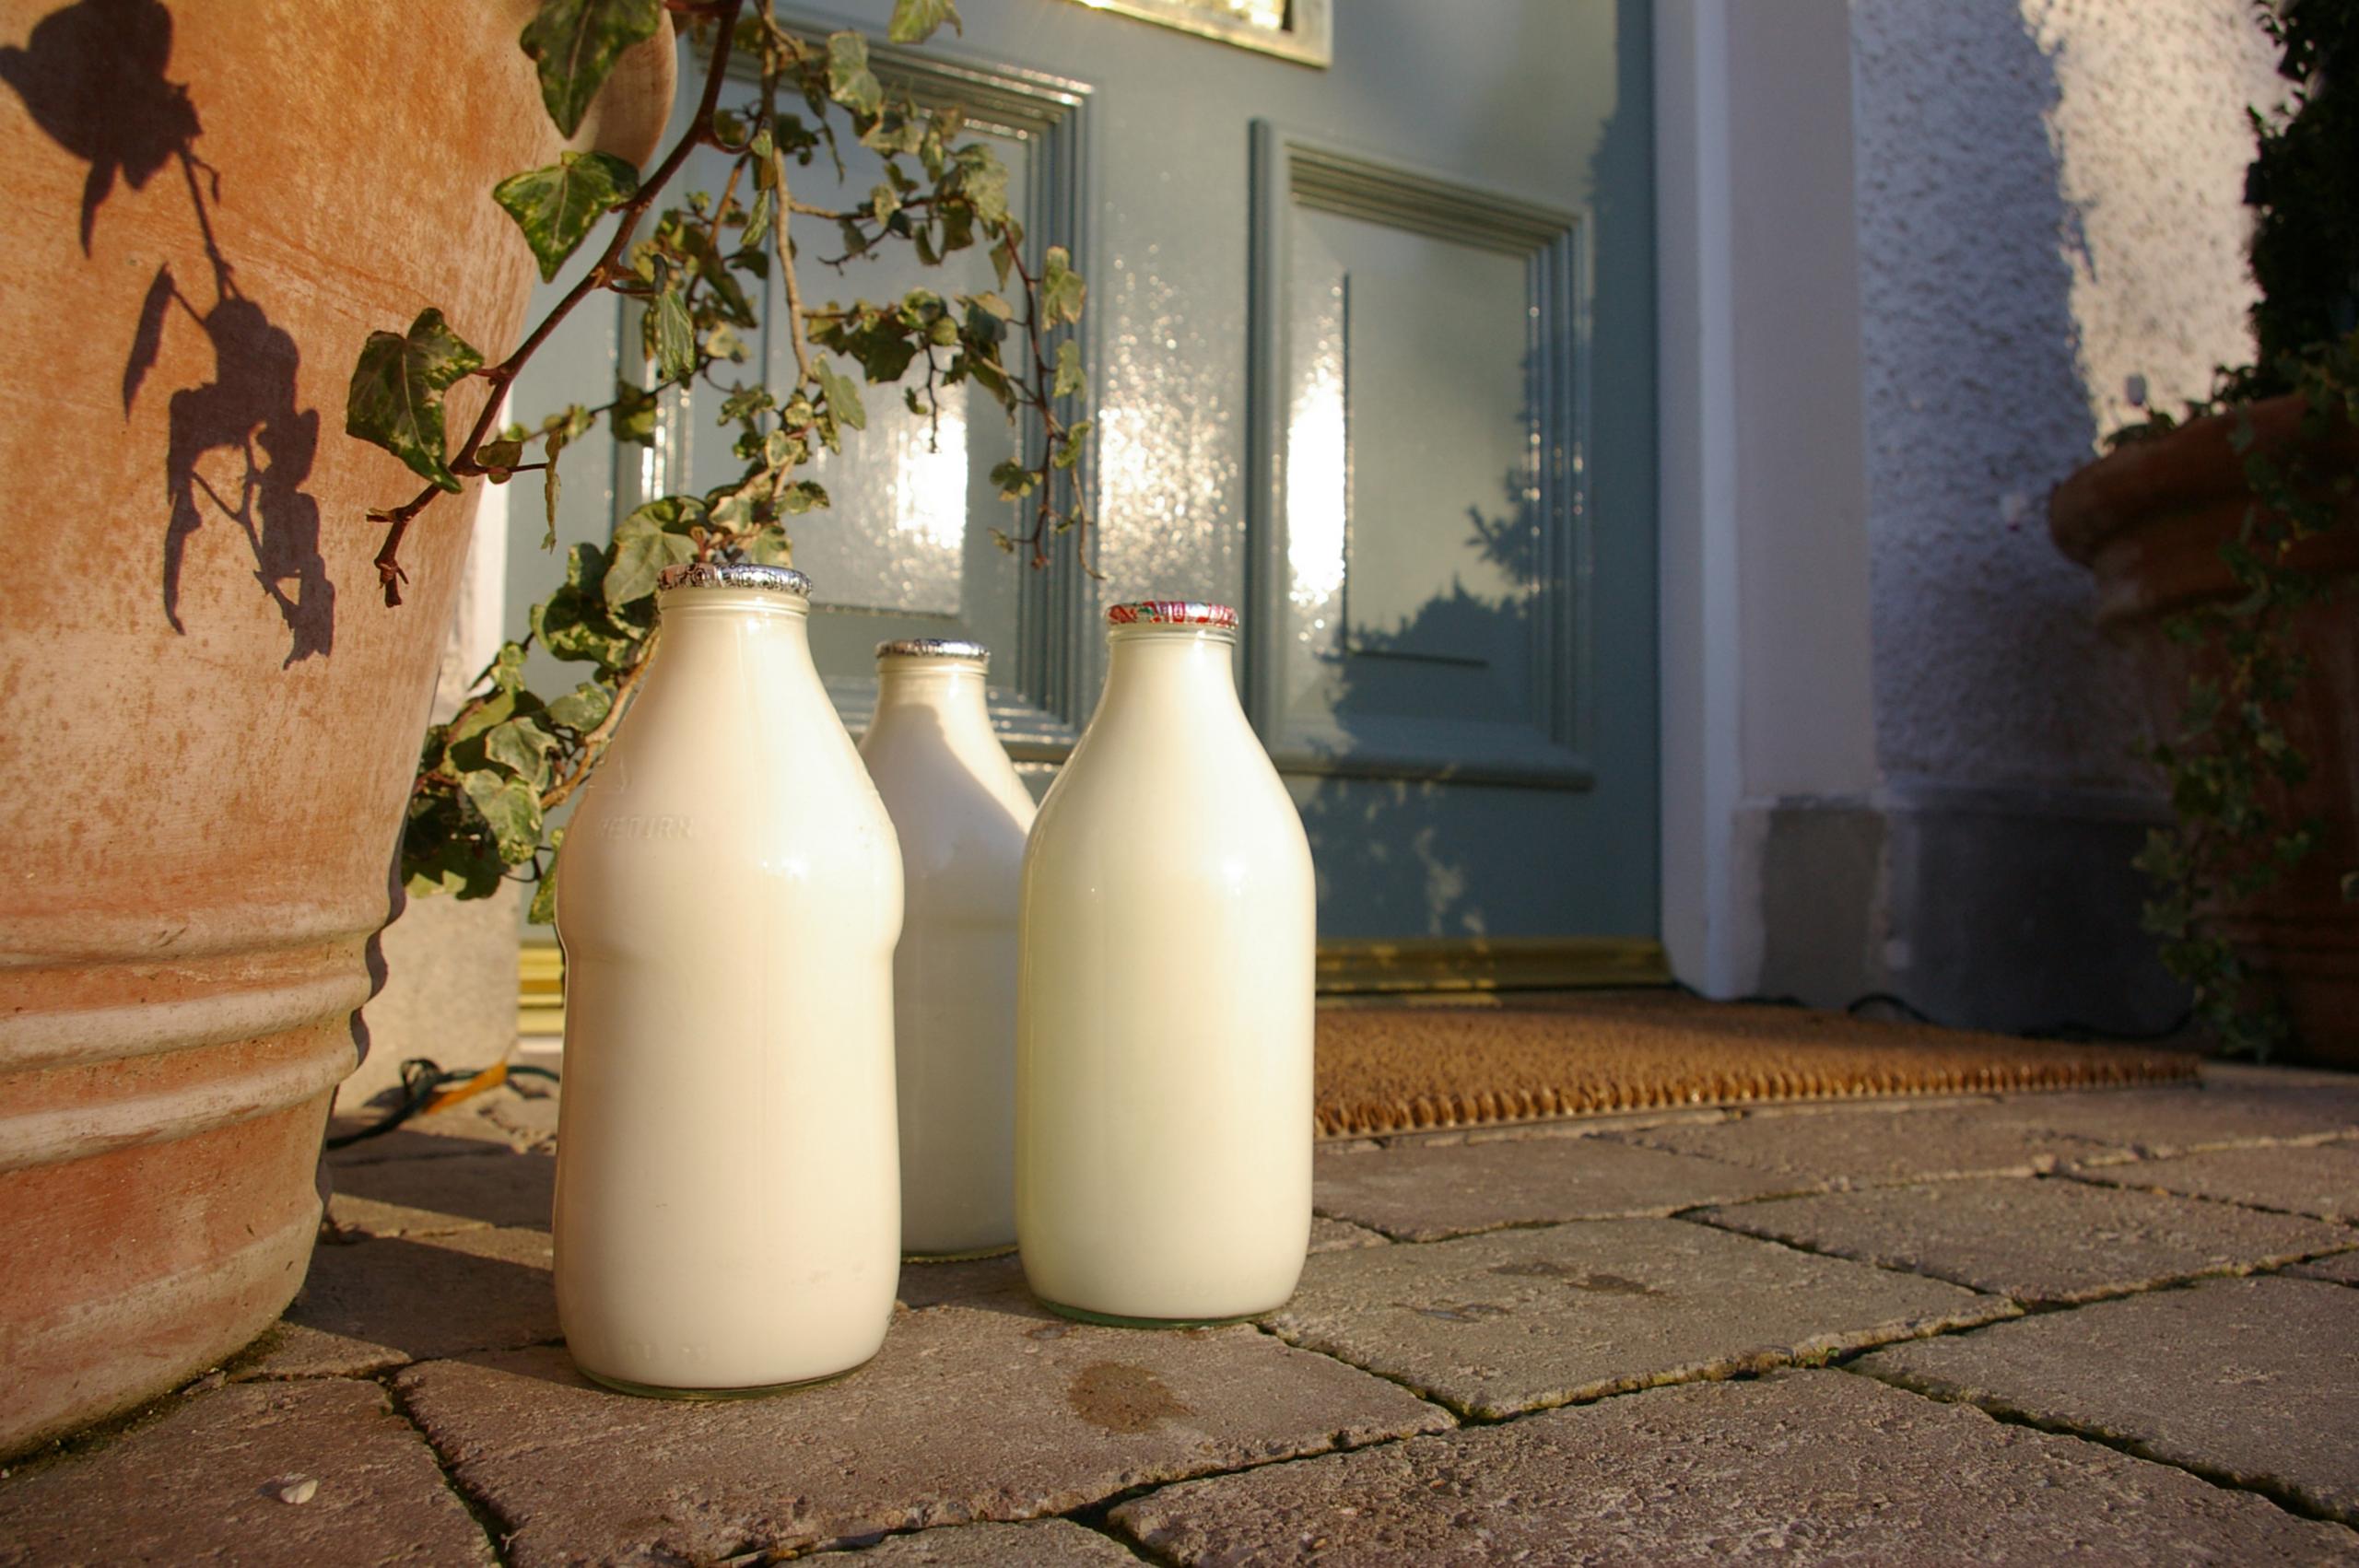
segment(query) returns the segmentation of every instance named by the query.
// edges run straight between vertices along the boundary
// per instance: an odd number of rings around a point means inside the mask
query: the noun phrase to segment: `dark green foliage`
[[[2359,4],[2352,0],[2271,0],[2259,7],[2261,22],[2282,47],[2280,73],[2293,87],[2293,114],[2280,123],[2255,111],[2258,149],[2247,177],[2246,200],[2257,212],[2250,262],[2263,298],[2252,310],[2259,368],[2252,392],[2259,396],[2292,390],[2283,364],[2359,328]]]

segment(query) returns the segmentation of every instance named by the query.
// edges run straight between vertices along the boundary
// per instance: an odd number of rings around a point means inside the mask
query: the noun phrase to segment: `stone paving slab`
[[[1309,1251],[1310,1255],[1389,1245],[1389,1238],[1378,1232],[1326,1216],[1315,1216],[1312,1224]]]
[[[2241,1081],[2202,1088],[2165,1088],[2013,1096],[2001,1102],[1995,1115],[2031,1129],[2087,1138],[2150,1157],[2259,1143],[2313,1141],[2359,1133],[2359,1082],[2350,1092],[2301,1085],[2274,1086]]]
[[[2348,1223],[2359,1222],[2359,1143],[2337,1142],[2325,1144],[2243,1148],[2154,1160],[2084,1173],[2086,1179],[2143,1190],[2175,1193]]]
[[[699,1561],[816,1545],[891,1530],[1062,1514],[1130,1488],[1449,1426],[1448,1414],[1397,1387],[1324,1357],[1292,1349],[1249,1327],[1165,1333],[1104,1328],[954,1305],[900,1316],[876,1361],[848,1378],[785,1396],[744,1401],[681,1402],[631,1398],[589,1386],[559,1349],[542,1348],[414,1365],[396,1378],[408,1407],[467,1489],[506,1522],[512,1563]]]
[[[1776,1238],[1811,1250],[1946,1280],[2037,1305],[2093,1300],[2193,1276],[2271,1268],[2350,1245],[2349,1230],[2315,1221],[2062,1179],[1997,1178],[1824,1194],[1711,1210],[1696,1217],[1746,1235]]]
[[[2359,1250],[2293,1267],[2287,1271],[2292,1274],[2351,1285],[2359,1285]]]
[[[551,1220],[555,1160],[547,1155],[513,1153],[502,1147],[472,1160],[398,1159],[335,1169],[328,1215],[338,1225],[381,1236],[429,1235],[487,1225],[547,1231]]]
[[[385,1236],[315,1246],[307,1281],[277,1328],[237,1374],[241,1377],[295,1377],[372,1373],[413,1361],[546,1342],[558,1339],[549,1237],[545,1232],[478,1228],[427,1239]]]
[[[21,1468],[0,1481],[0,1565],[219,1562],[248,1568],[310,1568],[325,1563],[491,1564],[495,1560],[485,1534],[447,1484],[428,1447],[374,1383],[326,1379],[299,1384],[236,1385],[190,1395],[158,1419],[93,1445]],[[304,1503],[282,1502],[279,1492],[309,1479],[318,1484]]]
[[[1313,1257],[1295,1298],[1262,1321],[1282,1337],[1400,1381],[1471,1415],[1489,1419],[1667,1382],[1727,1375],[2013,1315],[2013,1305],[1947,1284],[1805,1254],[1674,1220],[1595,1222]]]
[[[812,1560],[839,1568],[1137,1568],[1137,1555],[1115,1540],[1071,1522],[1054,1519],[1017,1524],[987,1524],[930,1530],[892,1537],[863,1552],[819,1552]]]
[[[1619,1140],[1681,1154],[1728,1162],[1794,1178],[1795,1182],[1845,1188],[2052,1171],[2064,1164],[2122,1161],[2129,1153],[2094,1140],[2040,1130],[1994,1116],[1986,1102],[1934,1108],[1888,1106],[1754,1115],[1715,1125],[1665,1127],[1614,1136]]]
[[[1688,1207],[1796,1190],[1797,1182],[1756,1171],[1593,1137],[1390,1149],[1377,1153],[1320,1153],[1315,1160],[1313,1202],[1319,1212],[1407,1240],[1431,1240],[1520,1224],[1552,1223],[1579,1219],[1662,1216]]]
[[[1967,1406],[1937,1404],[1839,1372],[1790,1372],[1758,1380],[1656,1390],[1491,1427],[1170,1487],[1121,1505],[1111,1520],[1165,1560],[1191,1565],[1347,1563],[1356,1568],[1514,1562],[1528,1568],[1770,1560],[1890,1565],[2014,1562],[2308,1564],[2359,1562],[2359,1537],[2340,1526],[2296,1518],[2265,1502],[2093,1444],[1998,1422]]]
[[[1863,1358],[1851,1368],[1938,1398],[1967,1400],[1990,1411],[2130,1445],[2146,1457],[2188,1466],[2203,1474],[2297,1501],[2301,1507],[2359,1524],[2359,1292],[2307,1280],[2268,1277],[2212,1281],[2000,1325],[1978,1333],[1891,1348]]]

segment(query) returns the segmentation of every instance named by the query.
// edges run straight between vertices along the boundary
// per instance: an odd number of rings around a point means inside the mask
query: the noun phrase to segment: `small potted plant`
[[[2359,621],[2351,595],[2359,564],[2359,9],[2339,0],[2262,0],[2259,19],[2282,51],[2281,73],[2293,86],[2291,113],[2252,115],[2259,142],[2245,196],[2257,214],[2249,257],[2261,298],[2253,310],[2255,362],[2221,372],[2213,396],[2177,417],[2160,413],[2112,437],[2108,454],[2063,481],[2049,501],[2050,532],[2060,548],[2096,575],[2098,624],[2133,651],[2174,821],[2153,833],[2138,861],[2154,886],[2144,916],[2169,967],[2192,989],[2200,1014],[2231,1051],[2359,1065]]]

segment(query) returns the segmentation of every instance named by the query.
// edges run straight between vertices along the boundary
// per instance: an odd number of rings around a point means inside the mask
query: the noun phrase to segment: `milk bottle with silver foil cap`
[[[878,706],[860,749],[898,831],[905,877],[904,924],[894,964],[897,1082],[901,1167],[902,1246],[912,1257],[947,1258],[1003,1251],[1015,1246],[1014,1121],[1017,904],[1021,862],[1035,805],[992,730],[986,702],[987,648],[968,641],[910,638],[877,646]]]
[[[1131,1322],[1200,1322],[1253,1315],[1284,1303],[1300,1277],[1310,1223],[1315,902],[1311,858],[1297,813],[1238,705],[1231,668],[1236,614],[1223,605],[1151,601],[1111,608],[1108,682],[1087,731],[1043,801],[1024,863],[1017,1049],[1017,1220],[1023,1264],[1034,1293],[1068,1316]]]
[[[667,570],[658,599],[658,643],[640,691],[570,821],[558,862],[555,920],[566,958],[566,1031],[553,1231],[557,1316],[574,1360],[592,1378],[631,1392],[705,1396],[758,1391],[846,1372],[880,1348],[895,1298],[899,1258],[891,960],[902,917],[902,874],[892,825],[815,669],[807,639],[808,579],[789,568],[699,564]]]

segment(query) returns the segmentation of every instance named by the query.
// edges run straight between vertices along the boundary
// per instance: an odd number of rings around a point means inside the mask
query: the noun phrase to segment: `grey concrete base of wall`
[[[515,1041],[518,1000],[519,889],[511,883],[489,899],[463,901],[444,896],[414,897],[381,938],[386,973],[384,987],[361,1012],[370,1042],[366,1058],[337,1091],[338,1114],[359,1114],[371,1099],[398,1085],[403,1059],[428,1057],[446,1068],[487,1066],[508,1056]]]
[[[2163,808],[2142,798],[2091,792],[1914,787],[1851,799],[1786,799],[1755,808],[1746,825],[1758,870],[1764,936],[1758,990],[1836,1007],[1872,992],[1891,992],[1943,1024],[2019,1032],[2080,1024],[2111,1031],[2147,1032],[2168,1027],[2185,1010],[2187,994],[2160,965],[2154,941],[2139,929],[2145,883],[2130,863]]]

